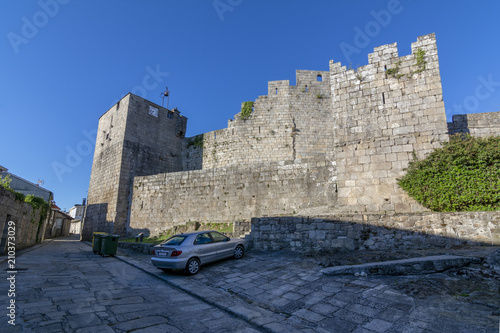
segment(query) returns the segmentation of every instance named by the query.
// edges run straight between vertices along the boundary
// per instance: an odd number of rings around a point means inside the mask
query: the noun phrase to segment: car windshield
[[[168,239],[164,242],[163,241],[162,245],[181,245],[181,244],[187,237],[188,236],[176,235]]]

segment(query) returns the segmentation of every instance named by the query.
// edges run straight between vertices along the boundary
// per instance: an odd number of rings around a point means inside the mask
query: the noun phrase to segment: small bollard
[[[142,233],[140,233],[134,237],[136,238],[135,241],[137,242],[141,242],[142,244],[144,236],[144,234]]]

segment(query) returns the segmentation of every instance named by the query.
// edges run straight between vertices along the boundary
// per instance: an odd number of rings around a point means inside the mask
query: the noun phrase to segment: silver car
[[[154,247],[153,256],[151,259],[153,265],[159,269],[166,271],[177,269],[183,269],[187,275],[193,275],[198,273],[200,266],[215,261],[232,257],[239,259],[243,257],[246,250],[246,240],[238,238],[232,239],[216,231],[198,231],[194,232],[174,235],[162,243]]]

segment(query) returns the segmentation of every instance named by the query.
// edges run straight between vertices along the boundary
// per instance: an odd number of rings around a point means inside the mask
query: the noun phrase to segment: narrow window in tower
[[[275,93],[277,96],[278,92],[278,88],[275,89]]]
[[[120,106],[120,101],[118,101],[116,105],[116,109],[118,110]]]
[[[322,75],[319,75],[318,73],[317,77],[317,81],[321,82],[322,81],[323,81]]]
[[[309,86],[305,85],[305,92],[308,92],[308,87]]]
[[[216,139],[216,133],[214,131],[214,139]]]
[[[382,94],[382,101],[384,105],[385,103],[385,96],[383,92]]]

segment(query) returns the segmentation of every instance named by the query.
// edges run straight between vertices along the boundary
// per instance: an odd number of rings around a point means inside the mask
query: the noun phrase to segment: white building
[[[73,219],[71,223],[70,230],[69,229],[70,234],[80,234],[81,232],[82,222],[85,209],[85,199],[84,199],[82,204],[76,204],[71,208],[69,210],[68,215],[72,217]]]

